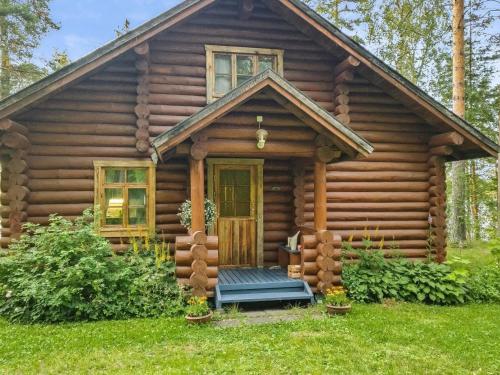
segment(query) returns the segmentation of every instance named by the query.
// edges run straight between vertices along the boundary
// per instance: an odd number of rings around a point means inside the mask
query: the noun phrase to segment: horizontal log
[[[30,133],[30,139],[33,145],[43,145],[77,146],[106,146],[115,147],[122,146],[135,147],[135,137],[131,136],[116,136],[94,135],[82,135],[76,136],[69,134],[59,134],[37,133]]]
[[[407,171],[423,172],[427,171],[428,167],[426,163],[387,162],[349,161],[345,161],[327,165],[327,171],[348,171],[352,172],[355,171],[359,172],[372,171],[388,171],[393,172],[398,171],[409,172]]]
[[[103,111],[104,112],[90,112],[78,111],[60,110],[34,109],[21,116],[23,120],[28,120],[48,122],[67,123],[77,122],[80,123],[103,123],[124,125],[127,124],[135,124],[136,117],[131,110],[130,113],[115,113]]]
[[[359,66],[360,63],[361,62],[352,56],[348,56],[348,57],[338,64],[337,65],[334,70],[334,75],[338,75],[347,70],[352,70],[358,66]]]
[[[27,137],[20,133],[14,132],[7,132],[2,135],[1,140],[1,144],[6,147],[8,147],[14,149],[27,149],[30,145],[30,143]]]
[[[191,265],[194,260],[192,253],[188,250],[180,250],[176,249],[175,254],[175,259],[177,266],[187,266],[191,267]],[[206,262],[208,266],[218,266],[218,250],[207,250],[207,257]]]
[[[124,136],[128,135],[133,136],[136,130],[136,125],[103,124],[77,123],[68,124],[44,122],[29,122],[34,126],[36,126],[36,133],[51,133],[74,134],[97,135],[105,135]]]
[[[386,182],[353,182],[327,182],[326,186],[328,191],[357,192],[421,192],[426,191],[429,187],[429,182],[423,182],[412,181],[406,182],[392,182],[394,181]],[[304,187],[306,191],[314,191],[314,183],[306,183]]]
[[[7,118],[3,118],[5,119],[0,120],[0,131],[6,132],[17,133],[21,134],[26,137],[28,136],[29,132],[27,127],[17,122]]]
[[[429,146],[434,147],[443,146],[458,145],[462,145],[464,141],[465,140],[463,136],[456,132],[446,132],[448,133],[444,133],[438,134],[430,138],[429,142]]]
[[[248,139],[255,143],[256,131],[255,126],[238,126],[218,125],[214,125],[207,128],[200,133],[210,138],[227,139]],[[313,141],[317,134],[312,129],[304,127],[303,128],[293,127],[288,128],[282,127],[283,128],[268,129],[269,135],[268,139],[280,141],[284,140],[291,141],[295,141],[299,139],[305,141]]]
[[[80,204],[73,203],[61,204],[53,203],[55,204],[30,204],[27,209],[28,216],[38,217],[45,216],[56,213],[63,216],[77,216],[81,215],[84,210],[93,207],[93,204],[86,203]]]
[[[177,279],[178,278],[189,278],[193,272],[192,268],[189,266],[176,266],[176,270],[175,270]],[[209,279],[212,278],[217,278],[218,276],[218,267],[216,266],[210,266],[206,268],[206,273]]]
[[[358,230],[335,230],[335,233],[340,235],[342,238],[347,239],[352,238],[355,242],[364,239],[368,234],[373,241],[378,241],[383,238],[385,241],[414,240],[427,240],[428,236],[428,229],[392,229],[388,230],[384,229],[374,230],[376,229],[369,230],[362,229]],[[333,227],[328,229],[334,230]]]
[[[336,230],[363,229],[372,229],[376,230],[377,228],[384,229],[425,229],[429,227],[429,224],[427,220],[383,220],[385,221],[377,220],[364,220],[360,221],[336,221],[328,222],[328,228],[332,230]]]
[[[327,216],[328,221],[351,221],[374,220],[427,220],[428,215],[426,211],[404,212],[406,211],[398,212],[373,212],[368,210],[364,212],[350,211],[328,211]],[[304,212],[304,219],[309,220],[313,220],[314,216],[314,212]]]
[[[453,154],[454,151],[452,147],[444,145],[442,146],[431,147],[429,151],[431,155],[438,156],[445,156]]]
[[[426,202],[429,198],[429,194],[426,192],[371,192],[369,195],[364,192],[327,192],[327,200],[330,202]],[[314,199],[314,193],[306,192],[304,195],[306,202],[312,202]]]
[[[378,181],[386,183],[411,181],[426,182],[429,178],[428,172],[417,172],[395,171],[381,171],[373,172],[367,171],[362,173],[347,171],[327,171],[327,181],[330,182],[378,182]]]
[[[93,203],[94,195],[93,189],[92,191],[41,191],[31,192],[29,196],[29,203],[38,204],[57,203],[55,204],[70,203]]]
[[[34,179],[94,179],[94,169],[58,169],[34,170],[32,169],[27,172],[29,178]]]
[[[428,201],[422,201],[418,202],[327,202],[326,206],[329,211],[338,211],[375,212],[391,212],[414,211],[422,211],[427,212],[430,206]],[[313,212],[313,202],[305,203],[305,212]]]

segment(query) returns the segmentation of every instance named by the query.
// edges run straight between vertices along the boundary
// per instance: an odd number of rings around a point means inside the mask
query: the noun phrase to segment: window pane
[[[128,191],[128,197],[129,205],[130,207],[135,206],[146,206],[146,189],[142,188],[130,188]]]
[[[123,194],[123,190],[120,188],[106,188],[105,191],[105,208],[104,206],[105,223],[109,225],[123,225],[123,207],[124,203]]]
[[[105,171],[105,183],[120,183],[124,182],[124,174],[125,170],[124,169],[110,168],[106,168]]]
[[[253,75],[253,58],[250,56],[237,56],[237,73],[238,75],[251,76]]]
[[[129,225],[139,225],[146,224],[146,208],[144,207],[142,208],[129,208],[129,218],[128,216]]]
[[[229,76],[216,76],[215,79],[215,92],[219,94],[224,94],[230,91],[231,89],[231,77]]]
[[[267,69],[274,69],[274,57],[272,56],[259,56],[258,59],[258,72],[261,72]]]
[[[235,206],[235,216],[250,216],[250,206],[249,202],[245,202],[243,203],[237,203]]]
[[[228,55],[215,54],[215,73],[218,74],[223,74],[230,75],[231,73],[231,57],[232,56]]]
[[[237,78],[237,84],[238,86],[246,81],[251,78],[253,77],[251,76],[246,76],[238,75]]]
[[[131,169],[127,170],[127,182],[132,183],[146,183],[146,179],[147,173],[146,169]]]

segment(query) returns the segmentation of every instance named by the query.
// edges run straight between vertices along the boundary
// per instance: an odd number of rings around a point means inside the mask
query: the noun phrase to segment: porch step
[[[215,302],[217,310],[221,308],[223,304],[227,304],[268,301],[293,301],[306,300],[314,304],[314,296],[308,284],[302,280],[293,279],[289,279],[284,271],[278,270],[254,269],[243,269],[239,270],[220,270],[219,282],[215,289]]]

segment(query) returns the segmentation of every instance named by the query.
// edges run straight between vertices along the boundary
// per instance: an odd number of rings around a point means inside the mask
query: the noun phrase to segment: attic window
[[[270,68],[282,76],[283,74],[283,50],[257,48],[220,46],[206,45],[206,60],[207,100],[209,103],[223,96],[228,92],[260,72]]]

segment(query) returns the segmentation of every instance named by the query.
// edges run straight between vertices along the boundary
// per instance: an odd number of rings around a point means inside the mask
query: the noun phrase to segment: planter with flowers
[[[212,318],[213,314],[208,305],[207,301],[207,297],[203,296],[202,297],[192,296],[188,301],[187,313],[186,318],[187,322],[191,324],[200,324],[209,322]]]
[[[328,314],[333,315],[343,315],[349,313],[351,310],[351,300],[347,297],[345,289],[341,286],[337,287],[333,287],[327,290],[325,294],[325,302]]]

